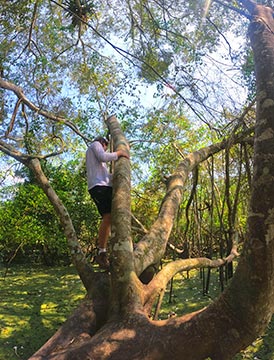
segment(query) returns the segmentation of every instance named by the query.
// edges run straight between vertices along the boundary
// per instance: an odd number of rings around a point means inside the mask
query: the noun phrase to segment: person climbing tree
[[[123,150],[119,150],[111,153],[106,152],[108,145],[108,140],[103,137],[97,137],[88,148],[86,152],[86,164],[88,188],[90,195],[97,207],[98,211],[103,218],[99,227],[98,238],[98,253],[95,259],[101,269],[109,270],[109,262],[107,254],[107,242],[110,234],[111,226],[111,213],[112,191],[112,174],[107,170],[106,162],[114,161],[121,157],[129,158],[128,154]]]

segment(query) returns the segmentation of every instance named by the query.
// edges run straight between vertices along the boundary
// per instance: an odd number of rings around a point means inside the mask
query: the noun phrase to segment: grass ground
[[[3,279],[4,269],[1,271],[0,284],[0,359],[4,360],[27,359],[56,331],[84,296],[84,290],[80,281],[77,276],[73,267],[56,267],[52,268],[16,266],[10,269],[5,279]]]
[[[3,278],[5,271],[4,267],[0,269],[0,360],[13,360],[17,359],[26,360],[56,331],[85,295],[84,289],[73,267],[56,267],[52,268],[38,267],[14,266],[8,271],[5,279]],[[169,287],[166,291],[159,315],[159,319],[183,314],[206,306],[220,292],[216,274],[211,277],[209,292],[206,296],[202,294],[202,281],[198,271],[191,271],[188,278],[186,273],[177,275],[174,279],[172,293]],[[274,324],[271,323],[265,336],[258,339],[245,351],[238,355],[235,359],[274,360]]]

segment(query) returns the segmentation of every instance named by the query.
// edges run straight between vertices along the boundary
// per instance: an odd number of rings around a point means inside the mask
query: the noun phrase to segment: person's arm
[[[114,161],[118,159],[120,157],[124,157],[128,159],[129,159],[129,156],[127,152],[123,150],[118,150],[115,152],[110,152],[112,153],[105,152],[102,146],[99,142],[94,142],[93,147],[95,155],[100,162],[105,162]]]
[[[114,161],[118,159],[119,155],[115,152],[109,153],[105,152],[103,146],[97,141],[92,144],[92,148],[97,159],[101,162],[105,162]]]

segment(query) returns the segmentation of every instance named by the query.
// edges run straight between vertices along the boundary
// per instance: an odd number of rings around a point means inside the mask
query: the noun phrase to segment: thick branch
[[[57,215],[64,229],[65,236],[66,236],[74,264],[87,290],[90,288],[90,283],[92,279],[92,275],[91,268],[87,263],[85,256],[82,251],[73,225],[71,219],[67,210],[54,190],[51,186],[41,167],[39,160],[35,159],[29,161],[27,165],[33,172],[40,186],[43,190],[46,195],[54,208]]]
[[[200,163],[204,161],[212,155],[226,148],[229,142],[230,146],[239,142],[254,131],[254,127],[245,131],[219,143],[208,146],[188,155],[179,165],[174,173],[170,177],[167,185],[167,189],[158,217],[151,228],[149,232],[138,244],[135,250],[135,267],[137,274],[139,274],[150,265],[158,262],[164,254],[167,242],[172,229],[181,200],[184,186],[190,172]]]
[[[239,255],[237,251],[237,246],[235,245],[232,249],[230,253],[226,258],[213,260],[206,258],[199,258],[179,259],[170,263],[163,267],[163,268],[153,279],[147,286],[146,292],[144,300],[146,306],[150,308],[153,304],[155,300],[162,290],[165,289],[169,281],[178,273],[184,271],[188,271],[193,269],[206,268],[217,268],[225,265],[233,261],[235,257]]]
[[[113,183],[112,215],[111,262],[112,296],[112,315],[128,312],[137,308],[141,308],[142,304],[141,297],[141,284],[134,271],[133,256],[133,246],[131,236],[131,202],[130,191],[131,187],[130,174],[130,163],[128,159],[122,157],[116,162]],[[121,150],[128,151],[129,147],[115,116],[112,116],[107,119],[107,124],[113,139],[114,145],[114,150]],[[127,309],[129,304],[132,309]]]
[[[11,145],[7,144],[3,141],[0,138],[0,151],[1,151],[7,155],[12,157],[23,164],[26,165],[30,157],[27,155],[19,151],[14,149]]]
[[[84,136],[77,128],[74,124],[62,117],[54,115],[53,113],[44,110],[38,107],[29,100],[25,95],[22,89],[14,84],[10,82],[3,80],[0,76],[0,87],[7,90],[12,91],[21,101],[22,102],[32,110],[37,113],[55,122],[61,123],[67,126],[83,139],[88,142],[90,140]]]
[[[9,145],[0,140],[0,150],[12,157],[26,166],[33,172],[39,185],[42,189],[48,198],[54,208],[62,226],[63,226],[65,235],[67,239],[73,261],[86,289],[90,290],[92,275],[91,269],[88,265],[77,238],[75,230],[68,212],[66,208],[54,190],[51,186],[41,167],[39,159],[30,159],[29,157],[14,149]]]

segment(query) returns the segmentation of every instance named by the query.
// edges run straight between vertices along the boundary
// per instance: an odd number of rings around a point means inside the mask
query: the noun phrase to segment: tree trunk
[[[133,245],[131,237],[131,213],[130,192],[131,188],[130,169],[130,163],[128,159],[122,157],[116,162],[113,183],[112,216],[112,237],[110,241],[111,245],[111,317],[122,316],[120,315],[142,309],[141,297],[142,289],[142,285],[134,270],[133,255]],[[112,135],[114,143],[114,150],[122,149],[128,152],[128,146],[125,138],[122,133],[116,118],[113,116],[107,119],[107,124]]]
[[[274,163],[274,32],[273,13],[271,9],[257,5],[249,1],[239,1],[252,16],[249,32],[256,65],[257,89],[257,111],[255,141],[254,174],[248,221],[248,233],[242,256],[232,281],[220,298],[203,310],[177,318],[173,318],[163,321],[151,321],[144,311],[144,307],[160,288],[156,283],[166,272],[166,279],[173,276],[176,270],[170,269],[176,264],[162,270],[148,285],[141,284],[137,277],[150,265],[157,262],[164,252],[180,202],[185,180],[198,163],[225,146],[223,143],[195,152],[185,159],[171,177],[167,187],[167,193],[163,201],[157,220],[134,251],[131,244],[129,218],[130,208],[128,163],[122,159],[116,169],[117,173],[115,181],[113,209],[115,213],[113,221],[112,256],[111,285],[112,295],[111,308],[115,316],[110,316],[103,326],[96,326],[94,320],[101,312],[90,305],[86,324],[83,322],[83,332],[77,328],[74,341],[69,344],[66,339],[63,348],[51,347],[47,352],[38,351],[31,359],[86,360],[125,359],[129,358],[142,360],[181,359],[201,360],[209,357],[213,360],[223,360],[230,359],[238,352],[249,344],[264,331],[272,316],[274,305]],[[109,124],[116,146],[125,146],[120,143],[121,138],[115,135],[116,119],[112,119]],[[87,311],[84,306],[78,317]],[[93,294],[95,303],[100,299]],[[107,304],[103,309],[108,310]]]
[[[105,280],[105,285],[98,283],[93,273],[90,286],[92,290],[89,295],[98,306],[92,307],[94,315],[88,317],[86,325],[83,331],[73,331],[74,316],[63,326],[72,328],[70,342],[63,340],[63,333],[62,329],[34,355],[29,359],[33,360],[52,359],[82,359],[122,359],[127,358],[142,359],[168,359],[171,355],[173,359],[203,359],[210,355],[214,359],[228,359],[233,354],[242,348],[242,339],[246,339],[246,328],[238,318],[232,315],[226,300],[222,299],[206,309],[193,314],[158,322],[150,320],[146,314],[152,306],[152,300],[157,292],[166,285],[156,284],[161,277],[166,282],[177,272],[186,269],[185,264],[194,259],[178,260],[174,265],[164,268],[147,286],[142,284],[137,277],[144,269],[146,264],[150,265],[158,256],[155,252],[154,246],[159,240],[167,242],[172,226],[173,216],[180,203],[181,192],[188,174],[200,162],[206,159],[211,155],[226,147],[226,140],[192,154],[181,163],[168,185],[167,195],[163,202],[157,223],[159,228],[155,225],[133,253],[127,222],[129,188],[126,184],[126,193],[122,196],[127,179],[125,161],[120,161],[122,176],[118,166],[115,167],[119,184],[114,185],[114,195],[113,208],[118,210],[114,217],[112,248],[111,293],[111,305],[108,304],[108,296],[103,297],[102,287],[109,289],[108,274],[104,274]],[[140,254],[148,248],[148,259],[152,256],[152,260],[148,261],[143,253],[144,261],[140,261]],[[196,265],[191,264],[190,268],[209,265],[197,259]],[[85,317],[85,308],[76,313],[76,318]],[[156,236],[163,227],[167,227],[160,238]],[[116,125],[114,120],[110,127],[113,131]],[[121,219],[125,219],[125,223],[120,224]],[[121,262],[123,271],[119,272]],[[234,141],[239,141],[240,137],[236,137]],[[132,263],[137,267],[135,272]],[[103,313],[107,316],[103,320]],[[223,260],[218,265],[224,264]],[[101,319],[100,325],[97,319]],[[133,262],[137,257],[137,262]],[[98,290],[97,294],[94,288]]]

